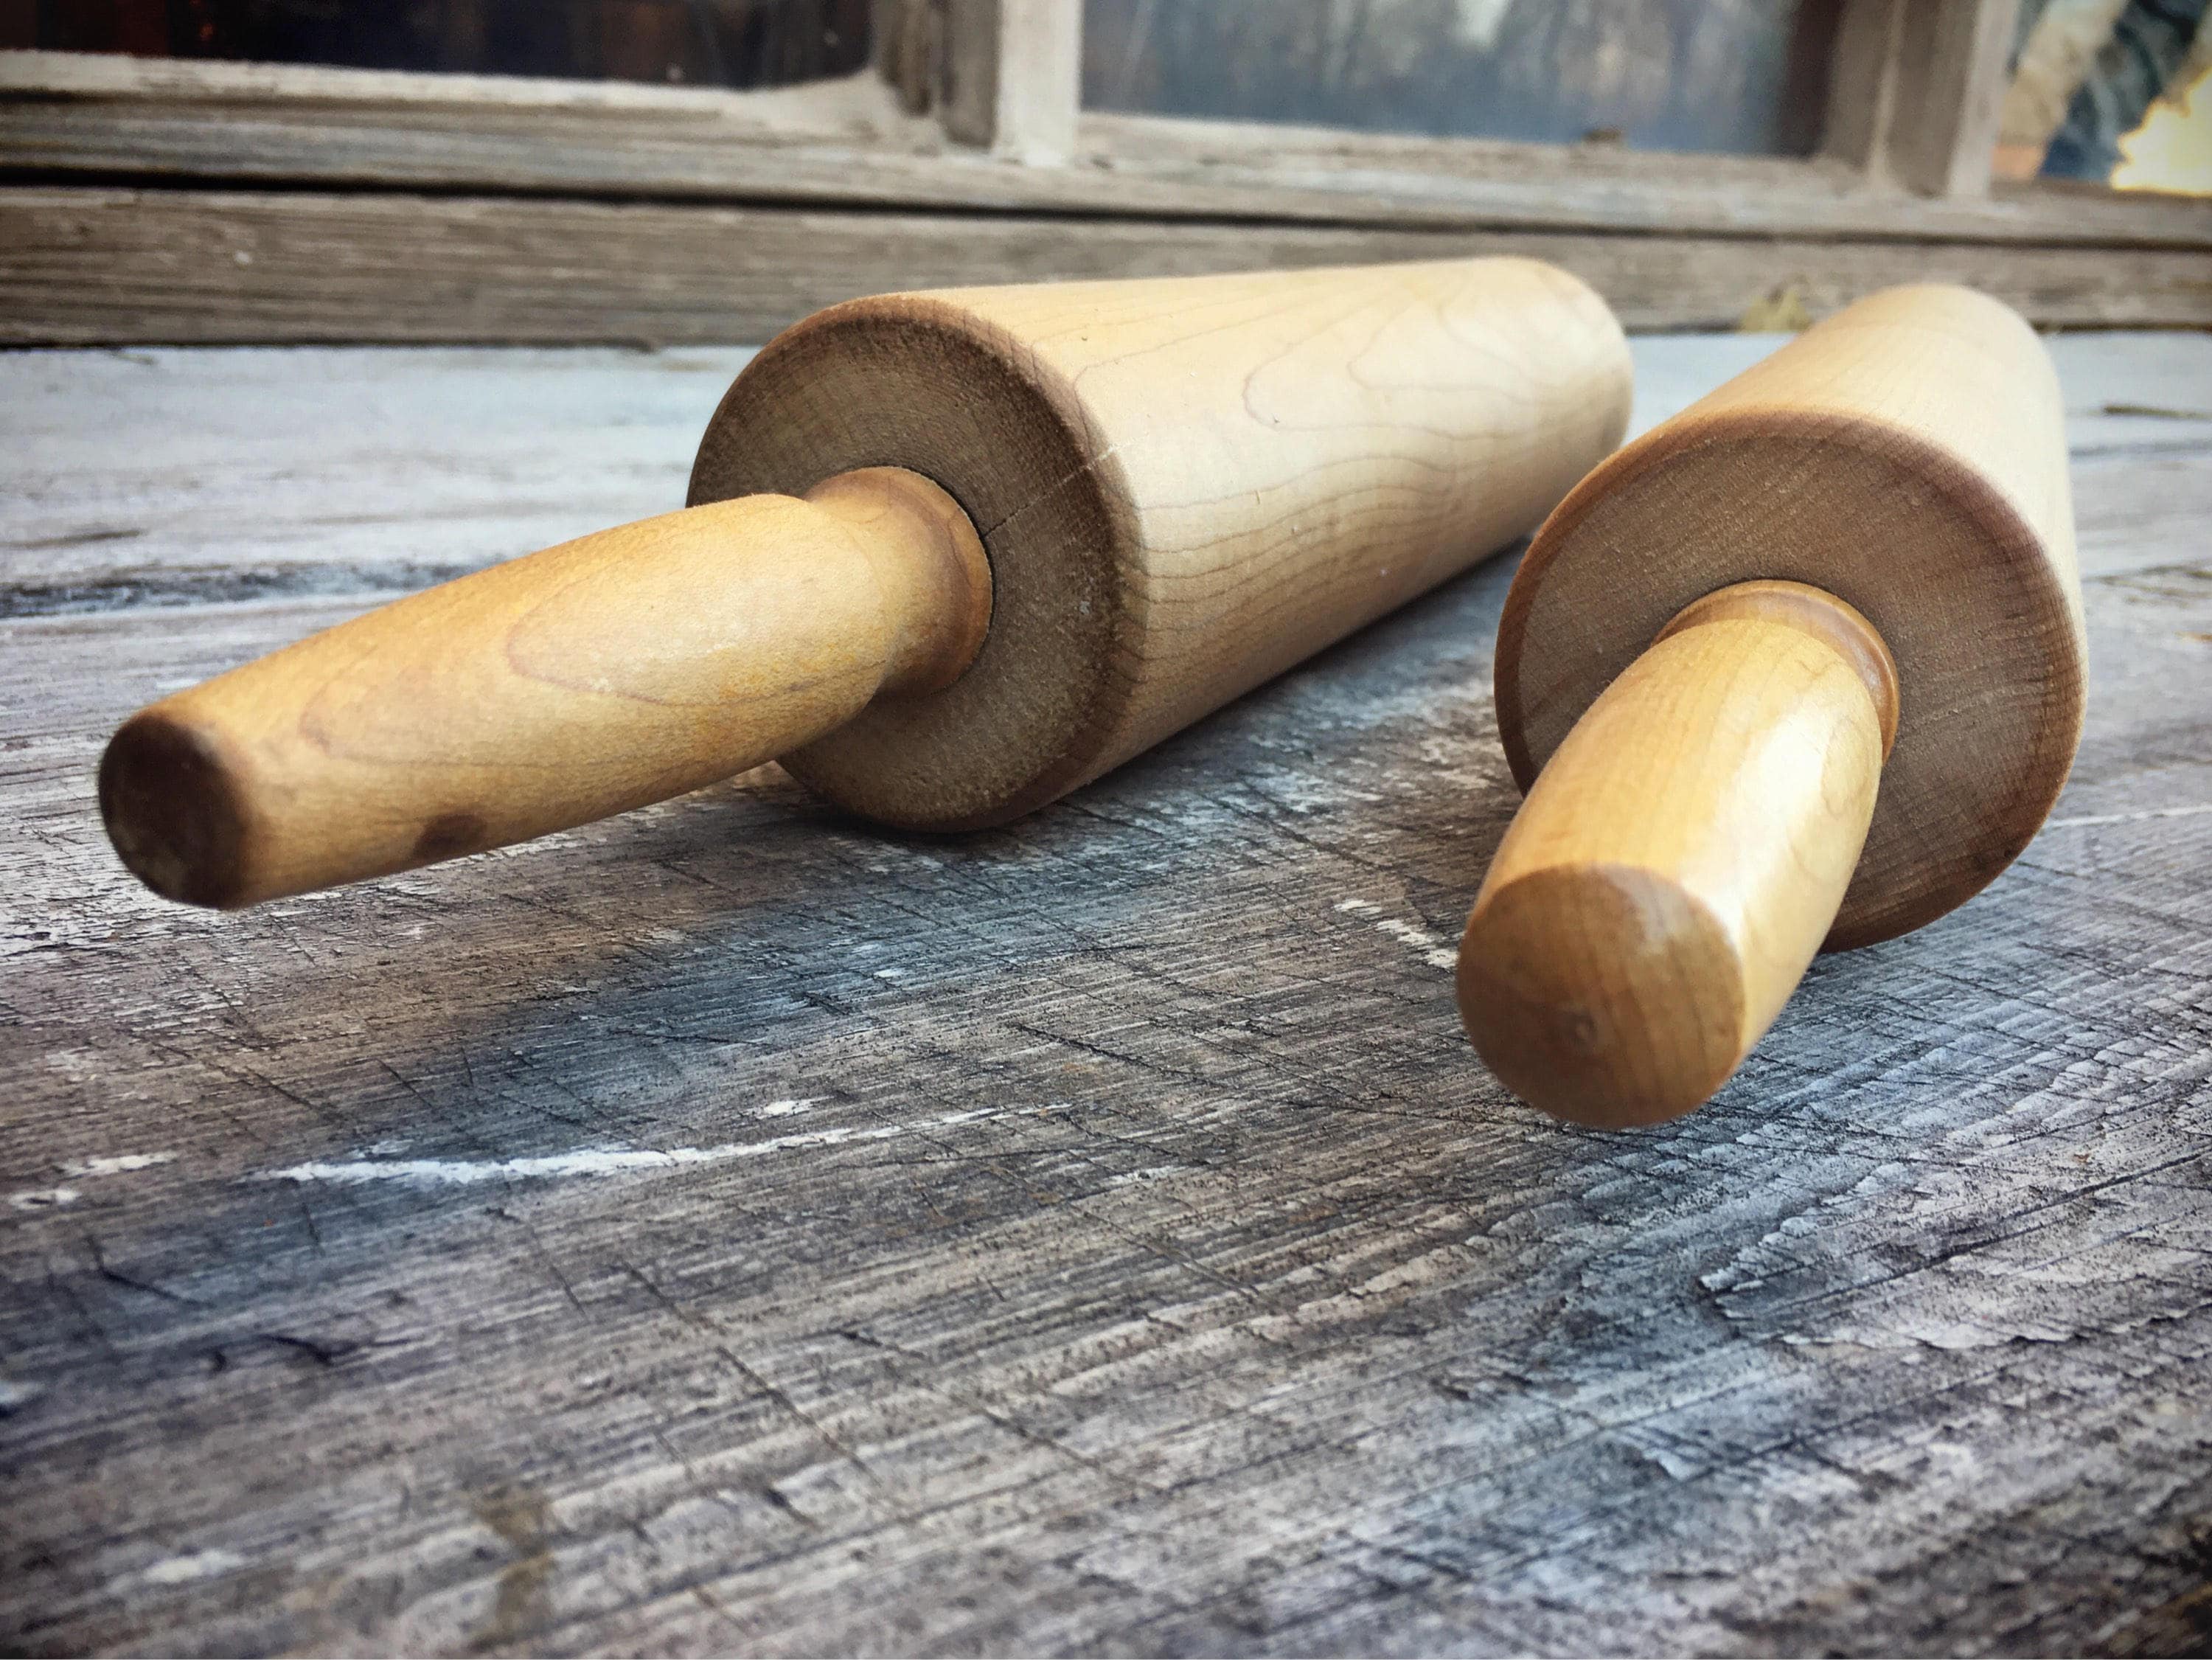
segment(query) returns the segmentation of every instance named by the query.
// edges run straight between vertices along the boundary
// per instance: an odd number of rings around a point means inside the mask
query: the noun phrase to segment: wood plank
[[[1876,172],[1890,127],[1896,95],[1897,36],[1901,24],[1903,0],[1843,0],[1830,62],[1830,77],[1820,149],[1825,155],[1870,176]]]
[[[748,350],[690,348],[646,354],[599,349],[151,350],[0,355],[0,451],[12,459],[9,509],[0,525],[0,615],[28,616],[393,593],[682,502],[693,445]],[[2065,386],[2082,564],[2093,575],[2185,565],[2201,551],[2201,524],[2212,518],[2212,471],[2196,462],[2212,445],[2212,409],[2189,410],[2212,380],[2212,334],[2063,335],[2050,341]],[[1645,430],[1773,349],[1779,337],[1676,335],[1632,339],[1638,382],[1631,433]]]
[[[1977,198],[1988,194],[2020,0],[1847,0],[1833,54],[1825,153],[1924,194],[1948,198]]]
[[[933,0],[871,0],[872,61],[876,72],[896,94],[900,112],[910,116],[929,112],[934,104],[940,73],[943,14]]]
[[[1897,178],[1914,189],[1949,198],[1987,193],[2020,0],[1905,0],[1899,41],[1898,78],[1886,160]]]
[[[2202,464],[2205,448],[2197,445],[2161,455],[2086,456],[2076,462],[2073,475],[2079,558],[2083,576],[2120,576],[2146,571],[2192,569],[2202,561],[2205,544],[2203,526],[2212,522],[2212,471]]]
[[[692,451],[714,406],[750,350],[697,348],[649,355],[603,349],[521,352],[446,349],[0,355],[0,447],[11,459],[9,513],[0,535],[0,612],[14,615],[401,590],[684,503]]]
[[[949,0],[945,13],[946,83],[941,112],[947,133],[957,141],[986,147],[1000,156],[1029,166],[1063,166],[1076,151],[1082,37],[1079,0]]]
[[[1599,145],[1553,147],[1101,113],[1080,117],[1074,166],[1025,167],[947,142],[933,118],[910,114],[874,76],[763,94],[0,52],[0,174],[145,181],[230,181],[754,203],[769,201],[1159,218],[1199,217],[1457,228],[1610,229],[1670,234],[2212,247],[2212,203],[2045,184],[2006,186],[1985,201],[1945,201],[1870,182],[1853,166],[1782,158],[1678,156]]]
[[[334,599],[0,622],[1,790],[18,835],[0,845],[0,1323],[1,1641],[15,1651],[2043,1652],[2187,1647],[2212,1484],[2210,850],[2212,571],[2091,581],[2093,698],[2084,754],[2055,822],[1985,897],[1922,934],[1817,965],[1804,994],[1713,1109],[1657,1133],[1581,1133],[1512,1104],[1472,1061],[1436,964],[1512,806],[1484,689],[1505,561],[1408,610],[1032,822],[959,842],[873,836],[814,809],[774,771],[542,845],[236,917],[165,909],[130,885],[101,848],[88,778],[107,724],[143,696],[344,614]],[[301,453],[346,453],[357,401],[281,404]],[[658,389],[549,437],[580,472]],[[380,387],[393,425],[453,394],[453,370]],[[2094,402],[2153,404],[2164,382],[2100,364]],[[80,492],[170,457],[82,449]],[[210,421],[242,396],[230,353],[206,391]],[[1681,396],[1697,391],[1688,343],[1664,342]],[[509,440],[487,432],[488,493],[512,465]],[[422,464],[400,451],[386,495],[404,504]],[[396,557],[444,508],[385,530]]]
[[[1016,217],[747,210],[544,200],[23,187],[0,191],[0,342],[16,344],[450,342],[670,344],[760,340],[818,307],[861,293],[969,283],[1173,274],[1496,253],[1547,258],[1592,282],[1632,329],[1725,328],[1771,291],[1791,287],[1816,317],[1899,281],[1954,280],[1988,290],[2045,325],[2200,326],[2212,321],[2212,278],[2202,257],[2190,252],[1516,233],[1455,233],[1174,221],[1068,222]]]

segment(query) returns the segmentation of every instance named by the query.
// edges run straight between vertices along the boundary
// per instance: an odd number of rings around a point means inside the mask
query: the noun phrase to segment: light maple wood
[[[938,480],[981,527],[994,569],[995,624],[972,671],[937,697],[880,707],[783,762],[805,781],[855,812],[911,829],[962,830],[1008,820],[1073,789],[1522,534],[1620,438],[1632,375],[1620,329],[1595,293],[1560,270],[1504,258],[1163,280],[945,290],[861,300],[818,313],[770,344],[738,378],[703,438],[690,485],[693,501],[793,487],[823,471],[890,459]]]
[[[1489,260],[1162,281],[890,295],[834,307],[775,340],[739,374],[702,439],[690,489],[694,506],[756,498],[587,538],[424,594],[158,706],[123,729],[103,781],[112,830],[127,860],[160,891],[209,903],[239,904],[512,841],[687,790],[770,757],[843,806],[889,824],[941,830],[998,823],[1047,803],[1529,530],[1624,430],[1631,383],[1625,338],[1601,300],[1565,272],[1528,260]],[[990,630],[975,650],[970,583],[897,596],[900,547],[973,528],[988,560]],[[894,538],[854,506],[894,517],[908,498],[822,480],[886,467],[926,480],[931,508]]]
[[[1846,948],[1919,927],[1978,892],[2026,846],[2063,781],[2080,735],[2085,668],[2062,404],[2049,358],[2032,330],[2002,303],[1963,289],[1920,285],[1876,294],[1825,321],[1607,460],[1564,501],[1531,544],[1502,618],[1496,667],[1499,727],[1515,775],[1524,789],[1598,694],[1692,601],[1736,582],[1765,578],[1804,582],[1835,594],[1868,617],[1895,655],[1902,689],[1902,719],[1867,845],[1830,943]]]
[[[1462,947],[1462,1000],[1470,1030],[1537,1103],[1603,1122],[1641,1122],[1687,1110],[1725,1078],[1772,1017],[1816,946],[1861,946],[1923,925],[1978,892],[2017,856],[2051,811],[2080,740],[2086,665],[2060,399],[2050,362],[2031,330],[1998,302],[1964,289],[1919,286],[1872,296],[1821,325],[1616,454],[1578,485],[1536,537],[1504,606],[1496,666],[1500,733],[1534,823],[1510,835]],[[1742,635],[1725,652],[1718,622],[1645,648],[1705,596],[1764,578],[1807,586],[1864,622],[1895,664],[1894,742],[1875,794],[1862,721],[1843,721],[1829,691],[1774,654],[1790,642]],[[1547,962],[1534,949],[1553,911],[1571,944]],[[1577,800],[1592,817],[1571,836],[1555,827]]]
[[[942,490],[915,474],[881,468],[829,477],[800,499],[769,494],[700,507],[595,533],[413,595],[154,704],[121,727],[101,760],[100,805],[112,841],[135,873],[166,897],[228,908],[392,872],[545,834],[693,789],[762,763],[850,719],[875,697],[923,695],[951,683],[975,655],[990,617],[990,573],[972,526]]]
[[[1462,1018],[1482,1057],[1516,1094],[1559,1117],[1608,1126],[1651,1123],[1689,1111],[1720,1087],[1779,1013],[1827,933],[1860,854],[1898,715],[1897,672],[1880,637],[1856,611],[1814,587],[1756,581],[1729,587],[1690,606],[1596,701],[1540,773],[1493,860],[1464,933],[1456,982]]]

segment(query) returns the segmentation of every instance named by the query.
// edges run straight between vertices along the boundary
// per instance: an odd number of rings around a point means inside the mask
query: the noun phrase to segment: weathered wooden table
[[[434,577],[678,501],[693,436],[742,353],[368,351],[46,353],[0,358],[5,839],[0,839],[0,1647],[15,1651],[1467,1651],[2203,1650],[2212,1624],[2212,338],[2103,336],[2055,343],[2070,398],[2094,680],[2087,744],[2052,824],[1982,900],[1918,935],[1822,964],[1743,1073],[1707,1110],[1660,1131],[1595,1134],[1548,1122],[1504,1095],[1459,1035],[1449,946],[1513,805],[1487,699],[1488,642],[1512,561],[1499,560],[1018,829],[956,842],[879,836],[814,806],[775,770],[550,842],[233,917],[170,909],[137,889],[103,845],[89,776],[105,732],[137,702]],[[1772,343],[1726,337],[1641,342],[1644,422],[1674,408]]]

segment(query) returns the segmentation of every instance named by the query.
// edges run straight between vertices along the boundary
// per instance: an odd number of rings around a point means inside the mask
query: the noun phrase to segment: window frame
[[[1070,265],[1090,275],[1204,267],[1237,224],[1343,244],[1346,258],[1399,257],[1409,239],[1446,252],[1540,240],[1646,239],[1692,259],[1736,257],[1746,271],[1818,264],[1829,244],[1838,278],[1806,277],[1810,304],[1882,276],[1902,281],[1919,267],[1975,281],[2002,250],[2016,249],[2021,296],[2072,287],[2038,321],[2212,324],[2212,294],[2197,297],[2172,262],[2212,247],[2212,202],[2045,181],[1991,185],[1989,167],[2016,0],[1844,0],[1832,68],[1833,117],[1821,152],[1808,157],[1661,155],[1605,144],[1546,145],[1080,110],[1079,0],[876,0],[876,64],[859,76],[784,88],[738,90],[28,52],[0,52],[0,212],[58,213],[56,192],[83,192],[88,223],[130,207],[188,214],[192,204],[153,192],[193,192],[209,212],[281,213],[276,194],[379,192],[420,204],[427,224],[462,198],[496,207],[552,203],[880,216],[1012,218],[1096,245]],[[1623,311],[1648,327],[1728,320],[1664,303],[1667,248],[1640,255],[1651,293]],[[978,236],[976,281],[1007,261],[988,244],[1003,223]],[[2062,262],[2067,252],[2118,258],[2109,280]],[[34,319],[0,333],[18,342],[45,339]]]

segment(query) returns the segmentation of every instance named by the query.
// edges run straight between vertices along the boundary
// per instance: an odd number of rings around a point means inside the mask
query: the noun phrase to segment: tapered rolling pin
[[[1478,894],[1458,957],[1459,1005],[1476,1048],[1510,1088],[1555,1116],[1608,1127],[1656,1122],[1692,1110],[1717,1091],[1778,1014],[1817,951],[1865,946],[1924,925],[1978,893],[2021,852],[2046,816],[2069,769],[2083,721],[2084,643],[2059,393],[2050,362],[2029,326],[2000,303],[1966,289],[1926,285],[1887,291],[1853,305],[1613,456],[1570,494],[1538,533],[1508,595],[1496,659],[1497,710],[1511,769],[1528,795]]]
[[[1052,800],[1530,530],[1624,431],[1631,370],[1619,325],[1585,285],[1541,263],[1500,258],[1261,275],[920,292],[843,303],[787,330],[739,374],[703,436],[685,510],[585,538],[415,595],[151,706],[117,732],[100,768],[101,811],[124,861],[161,894],[226,908],[386,873],[568,827],[705,785],[773,758],[835,803],[890,826],[945,830],[999,824]]]

